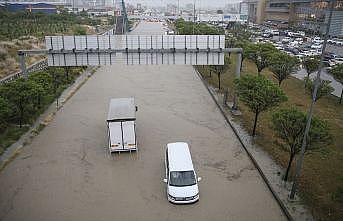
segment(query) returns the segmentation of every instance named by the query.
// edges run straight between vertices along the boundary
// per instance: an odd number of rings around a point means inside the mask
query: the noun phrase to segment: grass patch
[[[310,208],[316,220],[343,220],[343,154],[342,150],[343,146],[343,105],[338,104],[339,98],[333,96],[322,98],[315,104],[314,115],[328,122],[330,129],[334,139],[334,143],[317,151],[309,152],[305,155],[305,159],[300,180],[300,194]],[[271,127],[271,114],[275,109],[268,112],[265,112],[260,115],[258,123],[256,142],[259,146],[269,153],[277,163],[286,168],[288,161],[288,153],[281,148],[275,135]],[[282,83],[282,88],[288,96],[288,101],[282,104],[277,108],[282,108],[294,106],[303,111],[307,112],[311,101],[310,96],[305,90],[303,81],[290,77]],[[251,133],[253,125],[254,114],[240,101],[239,106],[242,116],[235,116],[235,120],[238,121]],[[235,60],[233,55],[231,61],[232,64],[228,72],[222,75],[221,80],[222,87],[221,92],[228,87],[230,95],[229,98],[232,98],[233,92],[233,85],[235,65]],[[208,68],[199,66],[197,68],[210,85],[218,88],[218,79],[216,74],[210,75]],[[242,75],[249,73],[258,73],[255,64],[247,60],[243,62]],[[277,83],[273,77],[271,72],[267,69],[261,73]],[[290,176],[291,179],[293,177],[295,168],[295,161]]]

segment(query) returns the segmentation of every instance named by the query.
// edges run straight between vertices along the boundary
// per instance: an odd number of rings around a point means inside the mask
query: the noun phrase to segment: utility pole
[[[296,166],[296,170],[292,187],[289,198],[292,200],[294,199],[298,184],[298,180],[301,170],[304,158],[305,151],[306,149],[307,139],[309,132],[310,129],[313,112],[313,110],[316,99],[318,88],[319,88],[321,79],[320,78],[323,67],[324,54],[326,47],[330,29],[331,22],[333,11],[334,4],[336,0],[330,0],[329,16],[327,24],[326,29],[322,51],[319,69],[318,68],[317,76],[315,80],[315,85],[312,97],[312,99],[308,113],[308,117],[306,125],[303,139],[301,148],[301,152],[298,160]]]
[[[193,36],[195,31],[194,29],[195,29],[196,16],[195,18],[196,15],[195,14],[195,1],[197,0],[194,0],[193,9]]]
[[[178,18],[180,14],[180,4],[179,6],[180,0],[178,0],[178,7],[177,14]]]

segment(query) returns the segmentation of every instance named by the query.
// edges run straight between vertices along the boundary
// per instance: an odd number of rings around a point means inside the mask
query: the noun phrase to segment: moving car
[[[191,203],[195,202],[199,200],[199,195],[198,182],[202,179],[196,175],[193,165],[189,148],[187,143],[181,142],[167,144],[165,155],[165,177],[167,177],[163,180],[167,185],[167,197],[170,202],[178,204],[182,204]]]
[[[135,124],[137,107],[136,108],[134,98],[117,98],[109,100],[110,102],[107,120],[108,138],[108,146],[110,153],[114,152],[118,152],[127,151],[137,150],[136,129],[136,122]]]

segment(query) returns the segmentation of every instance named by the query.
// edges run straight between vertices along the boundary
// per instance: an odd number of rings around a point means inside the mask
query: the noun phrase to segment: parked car
[[[289,37],[285,37],[282,39],[282,43],[289,43],[291,40],[291,38]]]
[[[278,30],[271,30],[271,32],[270,33],[275,36],[278,36],[280,34]]]
[[[333,59],[333,60],[335,63],[336,64],[343,64],[343,58],[340,57],[338,58]]]
[[[329,44],[335,44],[335,40],[333,39],[328,39],[327,42]]]
[[[294,34],[297,36],[305,37],[305,32],[301,31],[299,31]]]
[[[304,56],[305,55],[300,54],[296,54],[298,55],[295,55],[301,62],[302,60]]]
[[[269,38],[273,36],[272,34],[268,32],[264,32],[262,35],[262,37]]]
[[[333,59],[332,59],[328,61],[328,66],[331,67],[335,66],[336,64],[335,60]]]
[[[299,38],[295,38],[295,41],[299,43],[297,44],[303,44],[303,38],[299,37],[301,38],[297,37]]]
[[[324,58],[325,60],[329,60],[337,58],[339,58],[339,56],[338,55],[331,52],[325,52],[324,54]]]
[[[319,55],[314,51],[303,50],[303,51],[298,54],[308,57],[306,56],[314,56]]]
[[[324,46],[321,44],[314,43],[316,44],[311,45],[311,49],[320,49]]]
[[[290,31],[288,33],[287,31],[287,36],[290,37],[294,37],[295,35],[295,33]]]
[[[321,44],[325,41],[323,40],[319,37],[315,37],[312,41],[313,43],[317,44]]]
[[[292,48],[297,47],[298,47],[299,43],[296,41],[292,41],[287,45]]]
[[[340,46],[343,46],[343,39],[334,39],[332,40],[333,44]]]

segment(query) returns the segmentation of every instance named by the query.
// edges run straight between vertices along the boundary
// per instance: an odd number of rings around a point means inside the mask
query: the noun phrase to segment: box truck
[[[108,145],[110,153],[114,152],[129,151],[137,150],[136,129],[136,124],[135,122],[136,118],[136,114],[137,108],[135,104],[134,98],[116,98],[110,100],[109,110],[107,118],[108,138]]]

